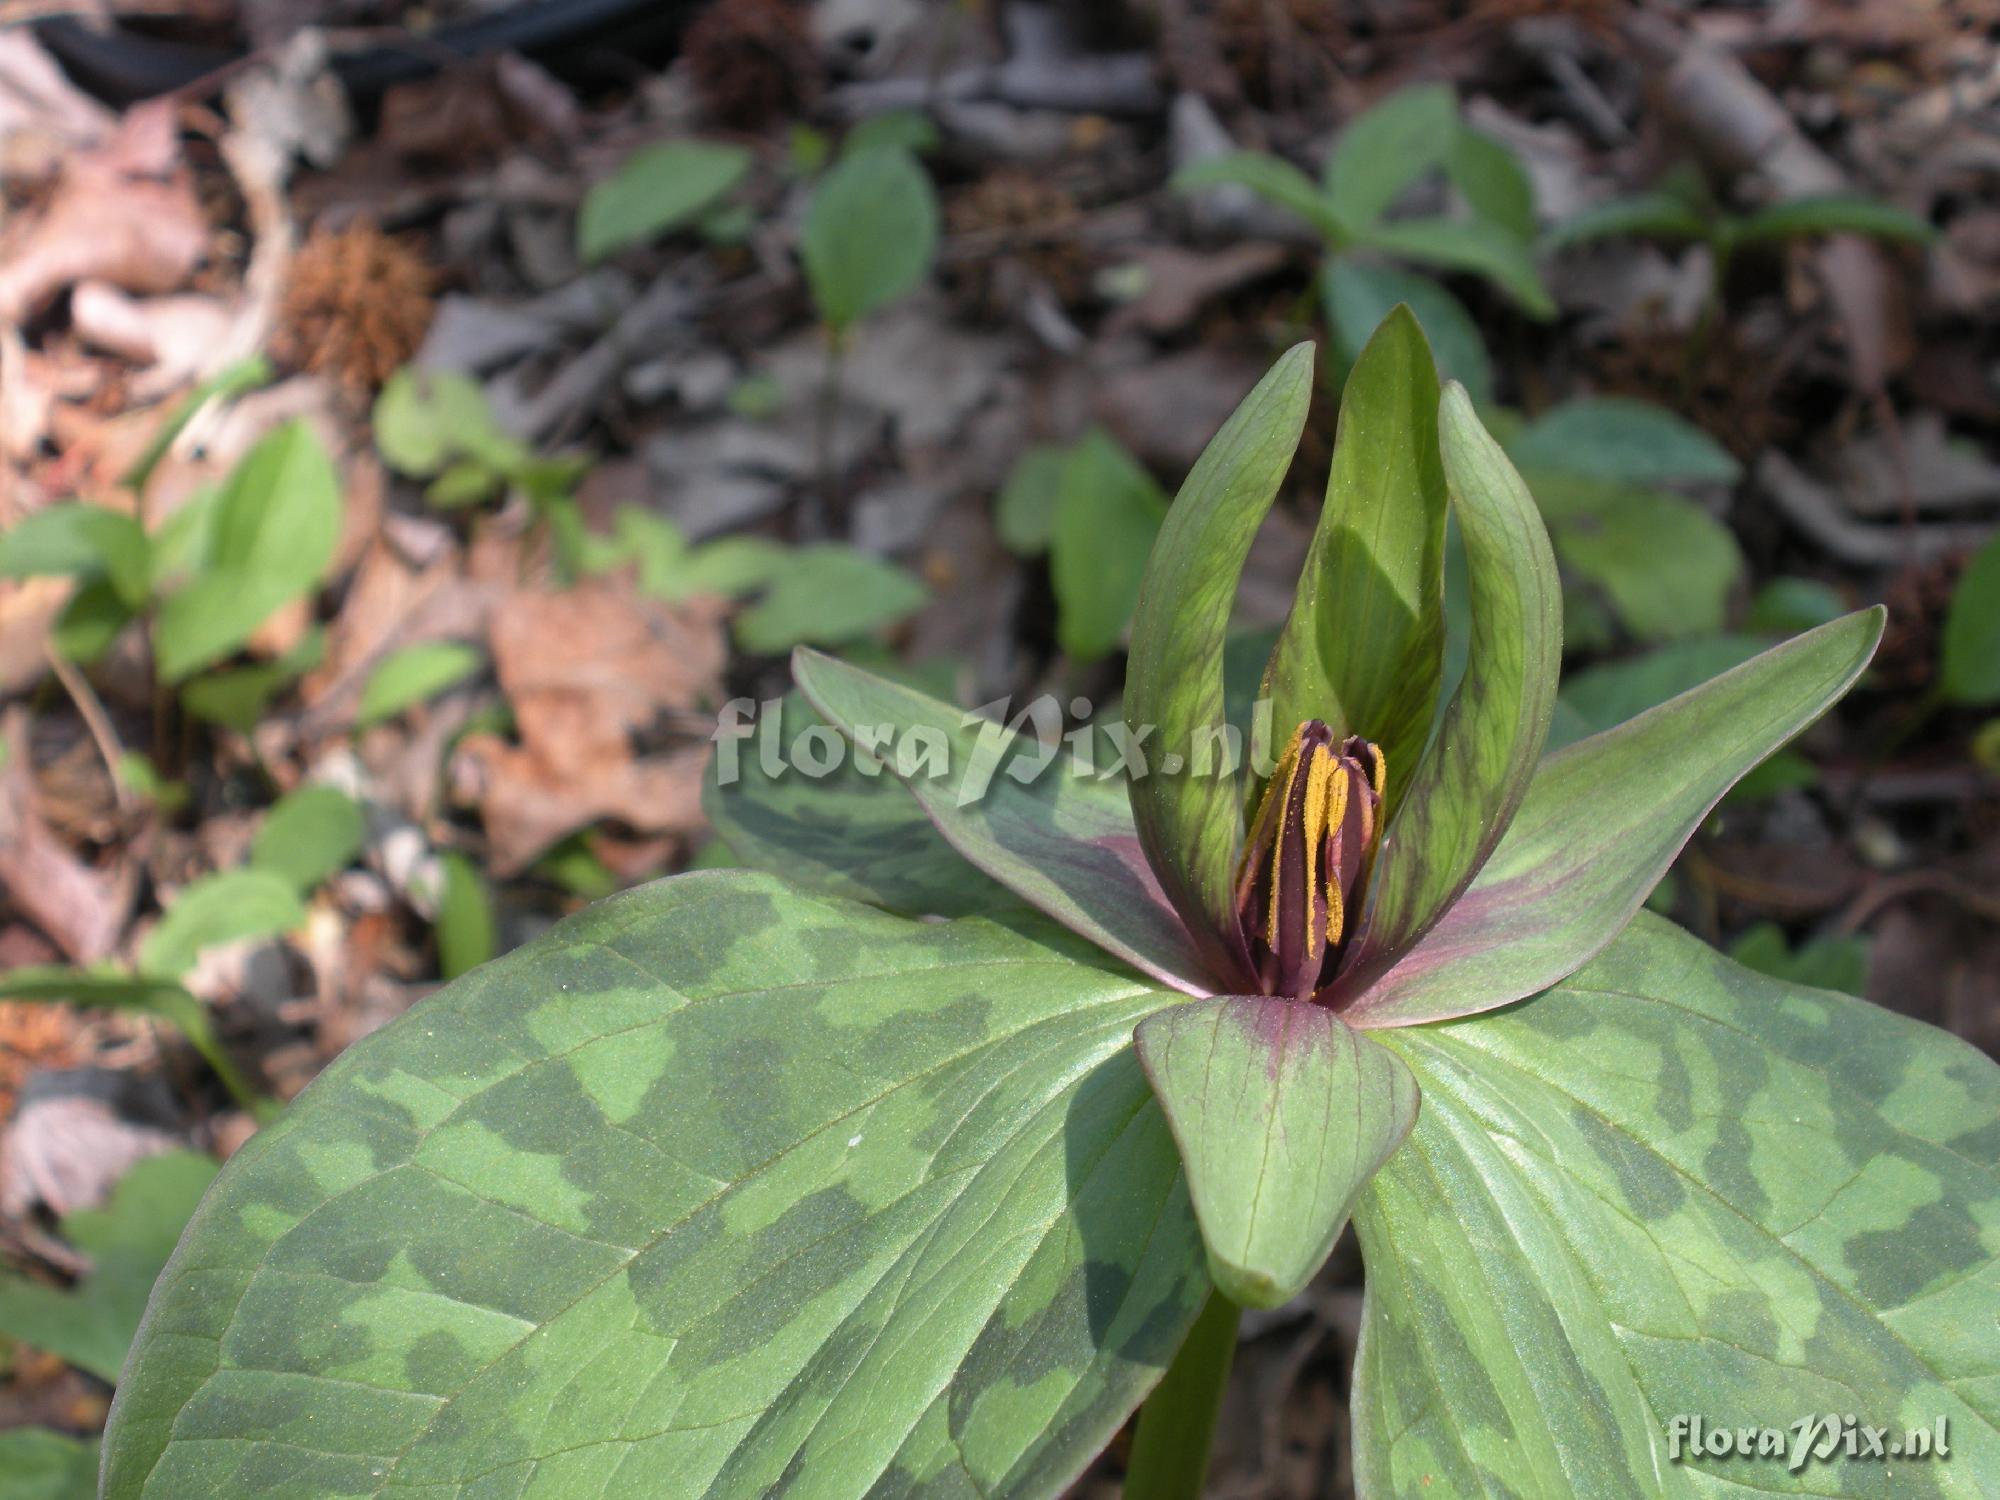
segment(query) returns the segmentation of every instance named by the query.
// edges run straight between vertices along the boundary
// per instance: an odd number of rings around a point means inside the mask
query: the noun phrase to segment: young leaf
[[[43,1428],[23,1427],[0,1432],[0,1500],[73,1500],[94,1495],[98,1468],[98,1446],[96,1440],[81,1440]]]
[[[409,477],[450,482],[461,491],[496,488],[502,476],[529,461],[529,451],[499,427],[480,383],[465,374],[408,366],[396,372],[385,385],[374,406],[372,424],[378,451],[390,468]],[[478,495],[468,493],[455,503],[467,503]],[[434,495],[432,504],[452,503],[452,496],[441,502]],[[469,476],[451,481],[454,472]]]
[[[1885,615],[1877,606],[1796,638],[1672,701],[1551,756],[1539,768],[1517,815],[1479,877],[1422,941],[1342,1013],[1355,1026],[1406,1026],[1496,1008],[1555,983],[1594,957],[1625,925],[1708,812],[1746,771],[1793,738],[1843,695],[1872,657]]]
[[[161,1018],[179,1030],[242,1107],[261,1118],[269,1105],[236,1068],[214,1034],[204,1005],[181,985],[166,980],[105,969],[79,970],[57,967],[22,966],[0,975],[0,1000],[23,1000],[132,1011]]]
[[[1524,1005],[1466,1022],[1400,1031],[1384,1040],[1410,1063],[1424,1094],[1419,1122],[1355,1210],[1369,1284],[1353,1400],[1356,1493],[1367,1495],[1657,1496],[1704,1493],[1866,1495],[1913,1491],[1973,1500],[2000,1466],[2000,1432],[1982,1373],[2000,1366],[2000,1266],[1983,1240],[1999,1206],[2000,1069],[1949,1035],[1851,998],[1753,976],[1662,921],[1643,914],[1592,967]],[[1792,1473],[1793,1452],[1713,1458],[1673,1449],[1675,1415],[1702,1414],[1708,1426],[1789,1426],[1831,1412],[1901,1429],[1945,1424],[1951,1456],[1892,1463],[1835,1452]]]
[[[216,502],[213,539],[205,570],[161,605],[153,636],[159,672],[167,681],[177,681],[239,648],[273,612],[316,587],[332,560],[343,516],[339,479],[324,449],[303,422],[293,421],[259,442],[231,473]]]
[[[540,1488],[552,1495],[604,1493],[619,1472],[645,1491],[752,1500],[803,1474],[826,1497],[919,1490],[947,1471],[985,1495],[1050,1496],[1072,1481],[1158,1378],[1209,1293],[1175,1148],[1130,1048],[1133,1026],[1168,999],[1079,946],[977,920],[925,924],[799,894],[765,875],[720,871],[663,881],[602,902],[359,1042],[227,1167],[158,1288],[109,1420],[103,1496],[243,1494],[270,1482],[313,1497]]]
[[[1055,444],[1032,444],[1018,458],[995,501],[995,527],[1005,547],[1020,556],[1032,558],[1048,550],[1054,534],[1057,509],[1062,491],[1067,449]]]
[[[195,717],[249,735],[261,722],[277,694],[320,663],[325,653],[325,632],[314,626],[289,650],[276,660],[206,673],[184,683],[179,693],[182,706]]]
[[[1753,925],[1728,946],[1729,957],[1742,966],[1792,984],[1865,996],[1871,945],[1868,937],[1857,935],[1827,935],[1810,940],[1794,950],[1777,924],[1767,921]]]
[[[364,727],[395,716],[442,693],[477,674],[485,664],[485,654],[476,646],[463,641],[425,641],[398,649],[380,662],[372,671],[364,687],[356,713],[356,724]]]
[[[1553,318],[1556,307],[1535,265],[1530,244],[1492,221],[1429,218],[1396,221],[1375,226],[1362,235],[1361,243],[1380,252],[1449,269],[1479,274],[1496,284],[1533,318]]]
[[[490,961],[497,951],[498,941],[491,894],[477,867],[460,853],[448,852],[442,856],[444,881],[438,909],[437,938],[441,974],[450,981]]]
[[[1358,734],[1381,748],[1390,771],[1387,793],[1392,807],[1401,795],[1400,779],[1413,770],[1432,726],[1441,673],[1444,638],[1442,580],[1447,494],[1438,448],[1439,383],[1423,333],[1407,306],[1391,312],[1353,366],[1345,385],[1325,499],[1291,609],[1264,676],[1264,694],[1271,702],[1271,734],[1276,743],[1309,718],[1327,722],[1337,739]]]
[[[1500,140],[1461,124],[1456,130],[1444,164],[1448,178],[1478,218],[1491,222],[1523,241],[1532,241],[1537,231],[1532,184],[1517,154]]]
[[[150,978],[177,979],[193,968],[201,950],[221,944],[282,934],[303,926],[307,916],[290,879],[266,869],[241,869],[204,876],[185,887],[142,943],[138,955],[139,972]]]
[[[872,311],[912,290],[926,276],[935,253],[939,222],[935,193],[927,174],[908,151],[888,146],[844,156],[817,185],[806,214],[802,249],[807,278],[823,321],[839,335]]]
[[[1942,633],[1938,688],[1948,702],[1980,706],[2000,702],[2000,538],[1994,539],[1977,552],[1954,588]]]
[[[270,381],[273,372],[269,363],[260,353],[230,365],[198,384],[182,398],[120,480],[122,486],[135,492],[144,491],[156,468],[191,421],[212,401],[229,399],[256,389]]]
[[[794,679],[816,710],[853,741],[867,734],[876,759],[887,762],[951,846],[976,868],[1065,926],[1169,985],[1199,991],[1201,958],[1141,852],[1124,784],[1077,772],[1061,759],[1061,745],[1048,746],[833,658],[802,650],[794,654]]]
[[[1147,558],[1167,509],[1167,497],[1138,461],[1102,429],[1092,429],[1064,457],[1051,545],[1051,578],[1058,605],[1057,638],[1064,652],[1076,663],[1093,661],[1116,649],[1137,601]]]
[[[1368,264],[1348,256],[1331,260],[1322,275],[1322,296],[1342,362],[1351,365],[1374,332],[1400,303],[1408,305],[1429,341],[1439,373],[1464,384],[1477,405],[1491,401],[1493,380],[1490,360],[1476,323],[1456,296],[1431,278],[1399,267]]]
[[[937,127],[927,115],[912,109],[895,109],[864,119],[847,132],[841,143],[842,155],[851,155],[884,148],[900,149],[919,156],[935,151],[941,143],[941,135]]]
[[[828,543],[806,547],[785,555],[764,597],[737,618],[734,634],[745,651],[776,654],[803,643],[834,645],[854,640],[903,619],[927,602],[928,592],[917,578],[899,566],[846,546]]]
[[[1242,186],[1312,226],[1332,248],[1345,247],[1353,230],[1337,215],[1322,188],[1302,171],[1278,157],[1259,152],[1238,152],[1191,163],[1175,172],[1171,185],[1177,192],[1192,193],[1219,186]]]
[[[663,143],[633,152],[610,177],[591,185],[577,220],[577,254],[585,263],[595,262],[622,250],[651,241],[694,220],[743,179],[753,163],[749,151],[735,146],[693,140]]]
[[[1364,925],[1351,983],[1357,991],[1434,924],[1485,863],[1521,802],[1545,740],[1554,703],[1562,646],[1560,586],[1548,537],[1533,500],[1493,439],[1484,431],[1462,386],[1446,387],[1438,417],[1440,453],[1467,565],[1471,634],[1465,671],[1445,710],[1433,746],[1407,782],[1399,814],[1384,832],[1372,905]]]
[[[1523,471],[1542,470],[1581,477],[1638,484],[1685,482],[1733,483],[1742,473],[1737,461],[1702,431],[1664,408],[1629,397],[1578,398],[1558,405],[1531,422],[1506,444],[1509,455]]]
[[[120,1179],[104,1208],[72,1211],[60,1222],[60,1236],[88,1259],[89,1269],[72,1290],[62,1290],[0,1270],[0,1332],[115,1384],[153,1286],[196,1204],[219,1169],[214,1159],[190,1152],[176,1152],[139,1161]]]
[[[1847,233],[1888,240],[1928,244],[1938,237],[1933,225],[1889,204],[1859,194],[1833,193],[1803,196],[1768,206],[1732,223],[1730,235],[1732,245],[1773,242],[1810,235]]]
[[[130,609],[144,604],[151,575],[147,536],[132,515],[81,502],[64,502],[31,512],[0,533],[0,579],[55,575],[108,581],[119,602]]]
[[[1261,995],[1189,1001],[1142,1020],[1136,1032],[1137,1052],[1180,1148],[1211,1274],[1221,1292],[1244,1307],[1275,1308],[1297,1295],[1326,1260],[1360,1190],[1407,1136],[1419,1110],[1416,1083],[1399,1057],[1348,1027],[1325,1007]]]
[[[1350,122],[1338,137],[1325,169],[1326,196],[1332,210],[1341,220],[1359,230],[1375,223],[1409,185],[1446,160],[1460,131],[1456,99],[1448,84],[1411,86],[1394,93]]]
[[[1535,477],[1535,489],[1559,557],[1571,574],[1601,588],[1627,630],[1644,640],[1665,640],[1713,634],[1723,627],[1729,594],[1745,568],[1734,534],[1695,502],[1667,492],[1547,475]]]
[[[1781,576],[1770,580],[1759,589],[1751,603],[1746,622],[1748,630],[1779,635],[1800,633],[1839,617],[1848,608],[1839,591],[1820,581],[1799,577]]]
[[[136,616],[134,609],[124,601],[108,578],[98,577],[85,580],[75,589],[51,628],[50,639],[57,652],[67,660],[86,663],[96,661],[104,655]]]
[[[1616,199],[1581,210],[1552,229],[1543,242],[1550,248],[1561,248],[1608,238],[1633,236],[1671,240],[1700,240],[1707,237],[1710,225],[1682,194],[1660,190]]]
[[[251,866],[283,877],[297,892],[308,893],[352,861],[364,844],[366,830],[361,808],[345,793],[331,786],[304,786],[280,799],[268,812],[252,843]]]

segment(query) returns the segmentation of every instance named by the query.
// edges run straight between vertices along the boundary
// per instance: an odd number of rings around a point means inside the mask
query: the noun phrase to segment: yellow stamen
[[[1290,791],[1300,771],[1299,753],[1300,735],[1296,732],[1265,791],[1266,804],[1275,793],[1280,799],[1275,815],[1282,821],[1285,806],[1289,805]],[[1279,913],[1281,904],[1283,831],[1273,840],[1271,856],[1271,876],[1266,928],[1266,942],[1274,948],[1278,945]],[[1260,807],[1259,822],[1260,827],[1264,809]]]
[[[1347,780],[1330,748],[1321,747],[1315,750],[1308,770],[1303,817],[1306,863],[1303,895],[1309,904],[1312,894],[1320,888],[1319,852],[1330,827],[1337,827],[1344,816],[1348,797]],[[1308,922],[1306,935],[1308,956],[1317,956],[1319,949],[1319,932]],[[1328,870],[1326,884],[1334,885],[1334,872]]]
[[[1328,905],[1327,930],[1327,940],[1330,945],[1340,942],[1344,929],[1344,898],[1337,880],[1329,880],[1327,884]]]

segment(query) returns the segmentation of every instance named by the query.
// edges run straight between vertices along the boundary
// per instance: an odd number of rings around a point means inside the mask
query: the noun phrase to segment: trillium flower
[[[1209,444],[1171,508],[1150,558],[1133,624],[1123,711],[1127,742],[1145,749],[1144,769],[1120,781],[1078,776],[1040,755],[1038,775],[992,775],[977,797],[964,795],[963,768],[978,758],[982,731],[951,706],[822,654],[799,651],[794,676],[814,708],[849,736],[920,725],[952,747],[947,774],[897,766],[949,845],[992,881],[1125,963],[1190,995],[1138,1025],[1138,1053],[1178,1141],[1216,1285],[1239,1304],[1272,1306],[1294,1296],[1324,1260],[1360,1189],[1407,1135],[1420,1103],[1410,1070],[1368,1032],[1450,1020],[1518,1002],[1565,979],[1616,938],[1704,818],[1740,776],[1826,711],[1866,666],[1882,630],[1879,608],[1833,621],[1616,728],[1544,757],[1561,658],[1561,589],[1547,533],[1532,497],[1458,384],[1441,385],[1415,318],[1399,308],[1364,349],[1346,384],[1326,502],[1258,696],[1282,745],[1266,778],[1216,751],[1243,739],[1225,712],[1224,646],[1239,573],[1301,438],[1313,381],[1310,345],[1283,356]],[[1462,666],[1448,683],[1444,575],[1448,516],[1463,546],[1468,612]]]

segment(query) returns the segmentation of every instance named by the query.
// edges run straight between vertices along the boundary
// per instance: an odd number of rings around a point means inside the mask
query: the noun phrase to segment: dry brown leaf
[[[45,211],[0,241],[0,322],[19,320],[41,309],[62,290],[81,280],[101,280],[133,292],[156,293],[177,290],[200,262],[210,231],[187,173],[179,167],[170,106],[145,105],[134,108],[104,145],[70,159]]]
[[[123,930],[136,892],[136,867],[126,859],[103,871],[86,866],[51,829],[36,807],[28,756],[26,710],[10,709],[2,731],[8,748],[7,765],[0,772],[0,883],[17,911],[41,929],[74,963],[91,964],[110,956]]]
[[[521,743],[515,747],[491,735],[469,737],[461,746],[454,779],[467,800],[477,801],[485,821],[495,874],[515,874],[557,839],[606,818],[648,833],[692,833],[704,826],[699,804],[706,744],[644,759],[635,757],[632,738],[665,718],[690,711],[717,694],[726,655],[720,606],[704,600],[677,607],[637,596],[627,584],[605,581],[562,592],[521,592],[495,610],[488,630],[497,674],[514,711]]]

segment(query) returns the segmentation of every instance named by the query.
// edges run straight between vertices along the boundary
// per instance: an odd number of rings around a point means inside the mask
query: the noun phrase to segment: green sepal
[[[1358,734],[1381,748],[1390,771],[1386,797],[1391,815],[1400,795],[1400,777],[1416,765],[1433,722],[1442,669],[1444,634],[1442,579],[1447,493],[1438,444],[1439,383],[1429,345],[1410,307],[1400,304],[1383,321],[1358,358],[1345,386],[1325,500],[1289,616],[1266,670],[1263,695],[1271,702],[1271,740],[1276,746],[1304,720],[1322,719],[1338,738]]]
[[[1222,1293],[1243,1306],[1272,1309],[1295,1297],[1325,1262],[1362,1188],[1403,1141],[1418,1113],[1418,1088],[1407,1066],[1391,1051],[1350,1028],[1324,1006],[1268,996],[1229,996],[1171,1006],[1144,1019],[1135,1031],[1139,1057],[1179,1146],[1212,1277]]]
[[[1313,348],[1304,343],[1287,352],[1248,395],[1203,452],[1172,505],[1151,553],[1134,617],[1124,703],[1126,724],[1155,772],[1131,783],[1131,809],[1146,859],[1218,976],[1241,967],[1233,942],[1235,862],[1244,831],[1240,776],[1176,774],[1201,764],[1196,737],[1224,726],[1223,649],[1239,579],[1254,535],[1274,499],[1302,434],[1312,392]]]

